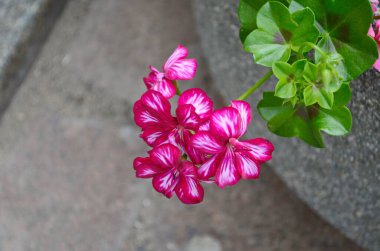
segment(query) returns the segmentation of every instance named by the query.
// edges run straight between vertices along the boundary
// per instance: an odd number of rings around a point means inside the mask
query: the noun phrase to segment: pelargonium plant
[[[278,81],[274,92],[264,92],[263,98],[258,105],[258,112],[267,123],[269,131],[284,137],[297,137],[312,146],[321,148],[324,146],[321,131],[333,136],[347,135],[350,131],[352,124],[351,112],[347,107],[351,97],[350,82],[372,66],[380,71],[380,60],[377,60],[380,41],[380,21],[373,21],[378,19],[378,1],[358,0],[354,1],[338,0],[317,1],[313,0],[241,0],[238,11],[241,24],[240,37],[246,51],[252,53],[255,62],[270,69],[262,78],[239,97],[229,102],[228,106],[215,109],[213,100],[203,89],[191,88],[181,92],[178,81],[194,79],[197,68],[197,60],[188,58],[188,49],[180,44],[163,65],[162,71],[150,66],[150,73],[143,79],[147,89],[133,107],[135,123],[141,128],[140,136],[151,149],[146,157],[137,157],[133,163],[137,178],[151,179],[154,189],[168,198],[175,194],[182,203],[195,204],[203,201],[204,193],[203,184],[214,184],[220,188],[237,184],[242,179],[257,179],[260,174],[260,166],[271,159],[274,148],[273,144],[265,138],[243,139],[252,119],[251,105],[244,100],[260,87],[274,74]],[[178,101],[174,104],[172,97],[178,95]]]

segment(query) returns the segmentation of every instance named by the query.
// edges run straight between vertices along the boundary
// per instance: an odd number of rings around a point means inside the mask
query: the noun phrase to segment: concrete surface
[[[262,177],[259,181],[243,182],[233,188],[221,190],[213,186],[207,186],[205,203],[195,206],[184,206],[175,199],[169,201],[154,191],[149,181],[135,178],[132,163],[134,156],[144,156],[146,147],[138,137],[138,130],[132,123],[131,106],[144,90],[142,78],[148,71],[148,63],[159,67],[163,61],[180,42],[190,47],[192,55],[201,55],[189,1],[167,0],[91,0],[76,0],[69,3],[40,55],[3,118],[0,129],[0,251],[172,251],[234,251],[239,250],[280,251],[358,251],[362,250],[322,220],[289,191],[284,184],[269,167],[263,168]],[[200,70],[196,81],[203,86],[211,87],[207,71]],[[206,69],[202,62],[201,69]]]
[[[0,68],[0,116],[11,100],[14,94],[24,78],[31,64],[37,55],[39,50],[67,1],[65,0],[0,0]]]
[[[262,135],[270,139],[276,145],[276,151],[271,164],[276,172],[292,190],[322,216],[352,239],[371,250],[380,250],[380,97],[380,74],[371,70],[352,83],[353,98],[349,106],[353,115],[353,126],[352,133],[346,137],[325,137],[326,149],[316,149],[295,138],[282,138],[270,133],[266,127],[266,123],[257,114],[251,129],[251,136]],[[226,99],[238,97],[251,85],[263,76],[269,70],[253,63],[252,55],[244,52],[239,39],[239,25],[237,13],[238,0],[211,0],[207,1],[193,0],[194,12],[196,17],[202,45],[215,85]],[[273,77],[271,83],[265,86],[248,99],[255,108],[262,97],[263,90],[274,90],[275,79]]]

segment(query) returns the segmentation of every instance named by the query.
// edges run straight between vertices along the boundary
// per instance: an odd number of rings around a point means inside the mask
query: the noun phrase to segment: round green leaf
[[[255,29],[257,29],[257,25],[256,21],[257,17],[257,14],[260,8],[270,0],[241,0],[239,4],[238,10],[238,14],[240,23],[240,36],[241,42],[244,42],[247,36]],[[286,0],[276,0],[286,5],[288,5],[288,1]]]
[[[244,42],[244,46],[245,50],[252,53],[255,59],[256,63],[269,67],[271,67],[274,62],[281,61],[288,61],[290,57],[292,49],[297,51],[302,44],[306,42],[315,42],[319,35],[319,31],[314,24],[314,13],[308,8],[299,10],[292,14],[286,6],[278,2],[268,2],[260,9],[257,15],[257,23],[258,29],[255,30],[248,35]]]
[[[350,111],[347,107],[344,106],[340,107],[333,107],[332,110],[320,108],[316,116],[313,120],[313,122],[316,126],[318,128],[328,134],[335,136],[339,136],[348,134],[351,130],[352,126],[352,116]]]
[[[378,50],[375,42],[367,34],[369,28],[372,21],[372,17],[373,13],[370,4],[368,0],[357,0],[353,1],[341,0],[325,0],[321,1],[311,0],[293,0],[289,7],[291,11],[296,11],[308,6],[315,14],[318,28],[322,34],[322,38],[318,44],[318,46],[327,52],[332,53],[339,53],[344,59],[340,64],[338,70],[345,80],[351,80],[356,78],[362,73],[373,65],[378,56]],[[319,56],[316,51],[316,60]]]
[[[291,47],[286,44],[278,44],[273,42],[274,36],[263,31],[259,30],[254,30],[246,39],[244,43],[245,49],[250,52],[253,53],[254,57],[256,63],[269,67],[272,66],[273,62],[280,61],[286,61],[289,59],[291,52]]]

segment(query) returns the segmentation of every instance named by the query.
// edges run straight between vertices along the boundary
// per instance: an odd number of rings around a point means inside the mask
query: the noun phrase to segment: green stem
[[[176,95],[180,96],[181,94],[181,92],[178,86],[178,85],[177,81],[173,81],[176,89]]]
[[[239,100],[244,100],[250,95],[257,89],[261,86],[272,76],[273,72],[271,69],[268,73],[267,73],[258,81],[250,88],[238,98],[236,99]]]

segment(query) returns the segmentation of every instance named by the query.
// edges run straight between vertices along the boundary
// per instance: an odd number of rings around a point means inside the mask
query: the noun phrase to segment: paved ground
[[[2,120],[0,133],[0,251],[64,251],[163,251],[167,250],[192,251],[278,250],[285,251],[357,251],[361,250],[322,220],[296,198],[273,173],[270,168],[263,169],[261,180],[253,182],[241,182],[236,188],[220,190],[213,187],[207,188],[206,202],[197,206],[183,206],[176,200],[167,200],[152,190],[149,181],[135,179],[132,165],[133,157],[145,154],[146,147],[138,138],[138,129],[132,125],[131,106],[144,89],[140,78],[147,73],[147,64],[159,66],[164,58],[181,42],[190,47],[192,55],[201,56],[188,1],[168,0],[75,0],[69,4],[26,80]],[[206,74],[200,70],[197,82],[209,87],[210,81]]]

